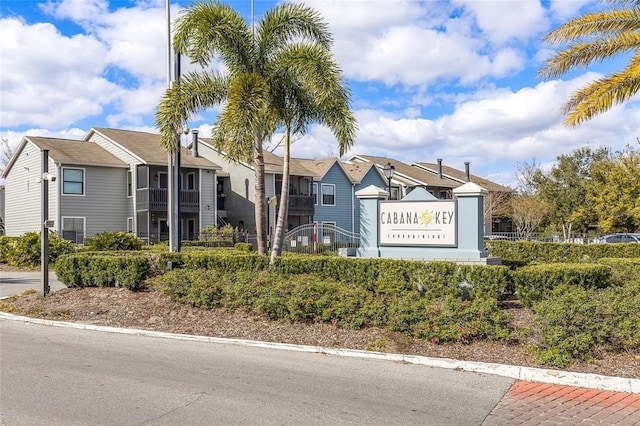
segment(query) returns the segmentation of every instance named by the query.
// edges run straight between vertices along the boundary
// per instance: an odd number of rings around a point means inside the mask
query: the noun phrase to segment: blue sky
[[[558,155],[569,154],[581,146],[608,146],[615,150],[636,142],[640,134],[640,109],[635,101],[618,107],[577,128],[565,128],[559,110],[575,88],[622,66],[624,58],[566,75],[562,79],[542,81],[535,74],[552,50],[542,42],[543,36],[558,25],[590,9],[606,7],[605,3],[583,0],[453,0],[449,1],[351,0],[309,0],[304,3],[318,10],[329,24],[335,40],[333,51],[354,95],[352,105],[359,127],[356,143],[348,153],[386,156],[410,163],[414,161],[433,162],[442,157],[444,164],[464,170],[464,161],[471,161],[471,172],[506,185],[514,185],[518,164],[533,161],[548,167]],[[32,0],[1,0],[0,5],[0,137],[7,138],[14,148],[26,134],[79,139],[92,127],[111,127],[155,132],[153,125],[155,109],[167,85],[165,0]],[[292,146],[294,157],[321,158],[339,155],[336,141],[327,129],[316,125]],[[213,110],[191,119],[189,126],[208,136],[217,111]],[[250,20],[251,0],[226,1]],[[277,2],[255,0],[255,19]],[[171,0],[171,15],[173,19],[191,2]],[[278,144],[277,134],[267,149]]]

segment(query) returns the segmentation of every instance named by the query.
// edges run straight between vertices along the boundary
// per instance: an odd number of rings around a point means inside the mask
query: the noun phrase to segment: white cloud
[[[2,100],[0,108],[2,119],[2,126],[14,127],[22,124],[61,128],[65,127],[83,118],[102,113],[103,99],[109,99],[111,93],[114,89],[114,84],[100,76],[105,65],[104,58],[106,51],[102,45],[90,36],[78,35],[71,37],[62,36],[53,25],[44,23],[30,25],[13,18],[0,19],[0,37],[2,49],[2,60],[0,65]]]
[[[513,40],[524,41],[548,28],[549,24],[540,0],[501,1],[455,0],[454,4],[462,6],[468,11],[474,14],[478,26],[493,44],[500,45]]]

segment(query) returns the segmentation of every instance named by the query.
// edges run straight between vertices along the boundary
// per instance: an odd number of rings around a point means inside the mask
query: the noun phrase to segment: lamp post
[[[384,175],[387,179],[388,183],[388,192],[389,194],[388,199],[391,199],[391,180],[393,176],[395,171],[395,168],[390,162],[382,168],[384,173]]]

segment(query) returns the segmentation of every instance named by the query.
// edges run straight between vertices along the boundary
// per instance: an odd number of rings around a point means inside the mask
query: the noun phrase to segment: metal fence
[[[593,233],[573,233],[563,236],[562,233],[552,233],[548,232],[544,233],[502,232],[495,232],[484,236],[484,239],[489,240],[499,240],[522,241],[545,242],[570,243],[588,244],[601,242],[601,235]]]
[[[354,233],[331,224],[321,224],[313,223],[299,226],[289,231],[285,234],[283,246],[283,251],[298,253],[310,254],[326,252],[337,252],[341,249],[354,249],[359,246],[360,238],[359,233]]]

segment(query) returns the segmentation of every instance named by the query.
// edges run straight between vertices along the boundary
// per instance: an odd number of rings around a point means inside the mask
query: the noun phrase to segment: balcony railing
[[[137,198],[136,206],[138,211],[166,211],[168,207],[168,193],[167,189],[155,188],[146,188],[136,190]],[[199,190],[188,190],[182,189],[180,192],[180,208],[182,212],[199,212]]]
[[[288,211],[289,215],[298,216],[313,216],[315,212],[314,207],[314,196],[294,195],[289,195],[288,204]]]

